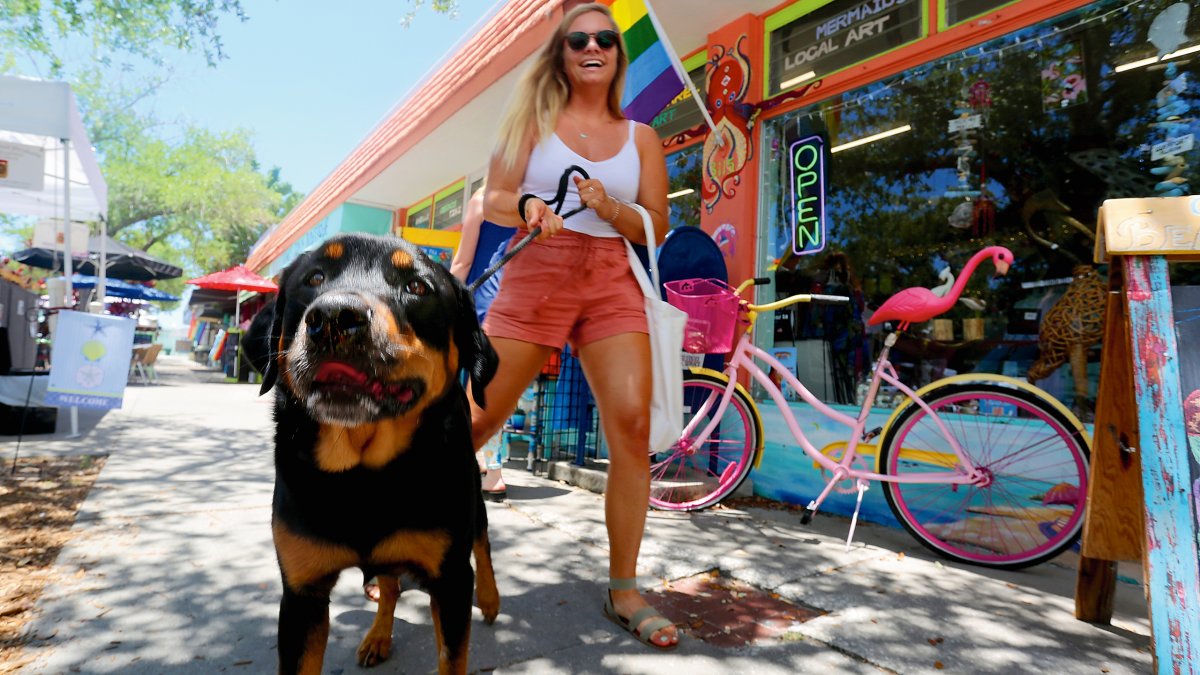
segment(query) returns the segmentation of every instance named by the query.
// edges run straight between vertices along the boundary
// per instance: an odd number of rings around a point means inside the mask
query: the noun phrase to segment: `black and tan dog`
[[[412,578],[429,593],[441,673],[466,673],[473,587],[486,622],[492,623],[499,609],[478,470],[472,447],[468,402],[458,374],[465,368],[478,405],[496,367],[496,357],[478,324],[470,295],[451,275],[412,245],[397,238],[354,234],[337,236],[297,259],[283,273],[267,336],[247,335],[248,346],[269,346],[270,354],[250,355],[264,370],[263,393],[275,386],[275,486],[271,527],[283,580],[278,642],[280,673],[320,673],[329,630],[328,603],[340,571],[355,566],[380,580],[378,613],[357,651],[359,664],[369,667],[389,657],[399,575]]]

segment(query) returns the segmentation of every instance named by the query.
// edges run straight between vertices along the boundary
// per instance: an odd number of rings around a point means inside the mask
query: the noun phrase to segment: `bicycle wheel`
[[[716,427],[703,443],[694,443],[693,436],[702,432],[714,418],[729,379],[723,374],[692,372],[685,374],[683,383],[685,427],[692,430],[670,448],[651,457],[650,505],[661,510],[690,511],[706,508],[715,504],[738,488],[746,478],[761,447],[762,427],[754,404],[740,388],[735,390]],[[704,409],[704,418],[693,420]]]
[[[884,493],[892,510],[904,527],[926,547],[951,559],[993,568],[1016,569],[1043,562],[1071,547],[1080,534],[1087,492],[1089,448],[1083,435],[1062,412],[1029,391],[996,383],[967,383],[939,386],[922,398],[949,429],[968,458],[990,478],[985,484],[956,484],[884,482]],[[911,403],[892,424],[882,442],[879,460],[881,473],[912,478],[925,474],[953,472],[958,466],[957,458],[929,412]]]

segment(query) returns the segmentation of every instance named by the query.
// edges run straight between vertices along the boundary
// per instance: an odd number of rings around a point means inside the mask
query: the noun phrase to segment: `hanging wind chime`
[[[1192,148],[1192,134],[1175,138],[1174,134],[1183,130],[1191,123],[1191,118],[1185,118],[1191,107],[1183,97],[1187,87],[1186,73],[1178,73],[1177,65],[1173,62],[1166,65],[1164,85],[1156,95],[1156,120],[1152,125],[1164,130],[1165,141],[1152,147],[1152,159],[1159,161],[1159,166],[1152,167],[1150,172],[1161,180],[1155,185],[1155,193],[1159,198],[1189,195],[1189,183],[1184,175],[1187,165],[1182,153]]]
[[[976,236],[984,229],[990,233],[994,215],[994,206],[986,196],[986,176],[982,161],[980,167],[979,183],[975,183],[973,164],[979,153],[975,145],[979,142],[977,134],[984,125],[985,114],[991,103],[989,84],[981,79],[970,87],[964,86],[955,109],[956,117],[949,121],[948,130],[955,138],[956,171],[958,184],[944,193],[946,198],[962,198],[962,202],[955,207],[948,219],[950,226],[960,229],[971,228]]]

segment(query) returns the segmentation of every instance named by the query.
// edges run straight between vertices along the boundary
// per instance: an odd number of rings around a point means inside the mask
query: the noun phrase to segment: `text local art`
[[[784,69],[789,71],[868,37],[872,37],[884,31],[886,23],[893,18],[890,14],[871,20],[863,21],[873,15],[905,3],[906,0],[875,0],[875,3],[864,3],[841,14],[816,27],[814,36],[822,41],[804,50],[795,52],[785,59]],[[862,21],[862,23],[853,27],[839,43],[833,36],[841,30]]]

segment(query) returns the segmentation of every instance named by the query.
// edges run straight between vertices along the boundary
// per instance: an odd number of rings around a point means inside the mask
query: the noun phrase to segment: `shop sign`
[[[655,117],[651,120],[650,125],[658,134],[660,138],[668,138],[692,128],[704,122],[699,106],[692,95],[690,89],[686,87]],[[697,90],[703,96],[705,89],[705,79],[704,66],[691,70],[688,74]]]
[[[1,187],[40,191],[44,189],[45,165],[44,150],[38,146],[0,141],[0,179],[4,181]]]
[[[464,189],[460,189],[436,200],[434,209],[433,224],[433,229],[445,229],[462,222],[464,195]]]
[[[955,118],[949,121],[948,126],[948,132],[955,133],[983,127],[982,119],[982,115],[978,114],[971,115]]]
[[[1181,197],[1109,199],[1103,202],[1099,212],[1095,258],[1096,262],[1108,262],[1110,255],[1160,255],[1183,256],[1188,260],[1195,260],[1200,254],[1200,196],[1179,196]]]
[[[792,143],[789,149],[790,171],[790,209],[792,218],[793,250],[797,255],[813,254],[824,249],[826,238],[824,161],[825,155],[825,142],[821,136],[812,136]]]
[[[1172,138],[1166,141],[1152,145],[1151,161],[1157,161],[1168,157],[1175,156],[1191,151],[1193,147],[1194,136],[1191,133],[1183,136]]]
[[[769,82],[772,93],[782,91],[802,82],[824,77],[920,39],[924,34],[925,3],[918,0],[862,0],[852,3],[832,2],[770,32],[769,36],[770,64]]]
[[[947,26],[952,26],[978,17],[1013,3],[1015,0],[946,0],[941,14]]]

